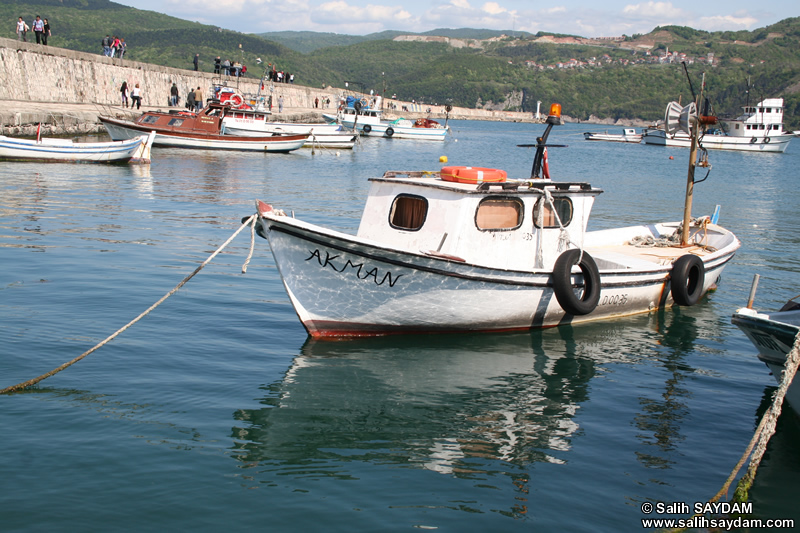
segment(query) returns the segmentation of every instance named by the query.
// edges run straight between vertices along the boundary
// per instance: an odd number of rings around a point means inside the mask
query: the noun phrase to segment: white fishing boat
[[[741,115],[734,119],[721,121],[723,129],[718,127],[708,128],[701,134],[699,141],[702,148],[710,149],[781,153],[786,151],[793,134],[784,130],[783,125],[784,108],[782,98],[769,98],[760,102],[755,106],[745,106]],[[645,129],[643,137],[645,144],[660,146],[689,147],[692,139],[686,132],[677,131],[669,132],[661,127]],[[677,104],[673,102],[667,106],[667,114],[675,114]],[[714,124],[716,120],[708,120],[708,126]]]
[[[551,128],[560,123],[560,106],[553,104],[545,132],[537,141],[532,175],[509,179],[503,170],[473,167],[446,167],[438,171],[392,171],[373,178],[357,235],[342,233],[288,216],[265,202],[257,201],[259,233],[267,238],[289,298],[308,333],[314,337],[355,336],[400,333],[520,330],[631,315],[676,304],[693,305],[714,285],[740,245],[735,235],[708,219],[653,223],[596,231],[587,230],[591,206],[602,190],[580,181],[557,182],[539,177]],[[654,241],[675,242],[672,246],[652,247]],[[691,212],[691,188],[687,186],[687,212]]]
[[[148,111],[134,121],[124,120],[106,116],[98,116],[113,140],[123,140],[139,135],[145,131],[155,131],[154,145],[166,147],[287,153],[301,148],[309,138],[309,133],[293,135],[267,134],[262,136],[240,136],[226,135],[222,134],[221,121],[225,114],[230,108],[228,104],[211,103],[199,113],[185,111],[175,112]]]
[[[0,160],[9,161],[69,162],[76,163],[115,163],[144,164],[150,163],[150,151],[155,135],[151,133],[143,135],[140,131],[138,136],[122,141],[84,143],[66,139],[43,138],[35,139],[20,139],[0,135]]]
[[[800,303],[795,302],[793,297],[780,310],[773,312],[760,312],[750,307],[744,307],[736,310],[732,317],[732,323],[742,330],[758,351],[758,359],[766,364],[778,383],[780,383],[788,354],[794,346],[795,340],[800,330]],[[800,412],[800,388],[793,380],[786,393],[786,398],[795,411]]]
[[[399,118],[391,120],[385,120],[379,107],[368,107],[359,100],[348,100],[346,105],[342,105],[336,115],[328,114],[323,114],[324,120],[335,121],[345,127],[356,131],[365,136],[405,139],[444,141],[449,130],[448,126],[427,118],[421,118],[414,120]],[[377,102],[381,102],[379,96]]]
[[[357,141],[358,135],[351,130],[349,131],[339,124],[335,123],[299,123],[270,121],[268,113],[254,109],[231,109],[224,114],[222,121],[222,131],[224,135],[258,136],[279,134],[280,135],[292,135],[305,134],[309,135],[304,146],[343,149],[352,149]]]
[[[585,140],[604,141],[617,142],[640,143],[642,139],[642,133],[637,133],[635,128],[624,128],[622,134],[609,133],[607,130],[603,133],[593,132],[585,132],[584,135]]]

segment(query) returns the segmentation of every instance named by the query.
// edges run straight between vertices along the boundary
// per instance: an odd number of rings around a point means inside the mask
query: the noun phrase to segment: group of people
[[[200,85],[197,88],[190,91],[187,96],[185,107],[191,111],[198,112],[202,110],[204,105],[204,95]],[[177,106],[179,99],[179,93],[177,85],[174,82],[170,90],[170,106]]]
[[[328,97],[323,97],[321,101],[323,109],[324,108],[326,108],[330,106],[330,98]],[[319,108],[320,100],[317,96],[316,98],[315,96],[314,105],[315,108]]]
[[[268,80],[278,83],[294,83],[294,74],[286,73],[273,69],[268,71]]]
[[[107,57],[114,57],[123,58],[125,51],[126,53],[127,47],[124,38],[120,38],[116,36],[111,36],[107,34],[102,40],[103,55]]]
[[[18,40],[25,42],[27,42],[27,32],[33,30],[36,36],[36,43],[46,45],[48,44],[48,38],[51,34],[51,29],[47,18],[43,19],[37,14],[30,27],[23,19],[24,18],[20,16],[16,25],[16,31]]]
[[[237,77],[244,76],[247,71],[247,67],[239,62],[233,62],[229,59],[221,60],[220,56],[215,57],[214,70],[214,74],[223,74],[227,76],[233,76]],[[195,70],[197,70],[197,66],[195,62]]]
[[[130,107],[132,110],[135,105],[136,109],[140,109],[142,100],[140,84],[136,83],[134,87],[129,90],[127,81],[123,81],[120,89],[122,102],[122,107]],[[129,103],[129,93],[130,95],[130,106]]]

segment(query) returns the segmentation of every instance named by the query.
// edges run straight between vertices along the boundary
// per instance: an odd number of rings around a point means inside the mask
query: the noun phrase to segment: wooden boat
[[[718,127],[706,128],[699,141],[702,148],[710,149],[782,153],[786,151],[790,140],[795,136],[783,129],[783,98],[769,98],[760,102],[755,106],[745,106],[741,115],[734,119],[722,121],[727,132]],[[689,147],[691,143],[691,137],[683,131],[666,131],[665,127],[645,129],[643,137],[645,144],[660,146]],[[674,102],[667,106],[667,114],[674,112],[676,104]],[[709,126],[717,121],[711,120]],[[665,119],[665,124],[669,121]]]
[[[608,141],[613,142],[617,142],[640,143],[642,139],[642,134],[636,132],[635,128],[624,128],[622,134],[614,134],[607,131],[602,133],[590,132],[585,132],[584,134],[585,140]]]
[[[68,162],[81,163],[117,163],[150,164],[150,151],[155,134],[141,135],[122,141],[84,143],[66,139],[43,138],[34,140],[13,138],[0,135],[0,160],[11,161]]]
[[[182,111],[176,112],[147,111],[133,122],[105,116],[99,117],[112,139],[117,140],[127,139],[151,131],[156,131],[154,146],[202,149],[278,152],[285,153],[301,148],[308,138],[310,134],[286,135],[273,134],[261,136],[242,136],[226,135],[222,133],[222,119],[230,109],[228,104],[211,103],[199,113]]]
[[[800,304],[791,299],[780,310],[773,312],[759,312],[749,307],[744,307],[736,310],[731,319],[732,323],[742,330],[758,351],[758,359],[766,364],[778,383],[780,383],[787,356],[794,345],[796,336],[800,333]],[[793,380],[787,391],[786,398],[795,411],[800,412],[800,388]]]
[[[551,127],[560,124],[560,106],[553,104],[545,132],[537,141],[536,149],[532,175],[509,180],[501,170],[475,167],[448,168],[441,171],[392,171],[373,178],[357,234],[349,235],[290,217],[265,202],[257,201],[259,234],[267,238],[290,300],[304,326],[312,337],[356,336],[401,333],[520,330],[630,315],[672,305],[693,305],[714,285],[740,245],[735,235],[708,220],[654,223],[597,231],[586,230],[593,201],[602,190],[582,181],[556,182],[539,177]],[[677,234],[675,245],[657,248],[639,246],[655,240],[668,241]]]

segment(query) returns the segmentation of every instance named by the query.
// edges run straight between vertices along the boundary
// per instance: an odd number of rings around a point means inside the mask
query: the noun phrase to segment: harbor
[[[2,444],[7,463],[2,481],[5,528],[22,531],[34,515],[40,528],[57,528],[66,521],[83,530],[113,528],[124,514],[129,528],[253,529],[268,523],[277,530],[316,529],[322,521],[355,530],[457,529],[461,531],[629,531],[641,529],[644,505],[653,502],[709,502],[739,460],[777,385],[746,336],[730,320],[747,301],[753,274],[762,275],[755,305],[762,310],[780,308],[790,287],[800,287],[800,269],[789,247],[797,222],[784,214],[796,194],[792,181],[800,153],[794,143],[783,154],[713,153],[710,179],[695,187],[694,216],[711,215],[720,204],[720,222],[743,242],[713,291],[691,307],[677,306],[620,318],[519,333],[405,335],[330,342],[310,338],[293,308],[267,243],[257,236],[246,274],[241,273],[252,244],[247,230],[197,276],[151,314],[85,360],[23,392],[1,397],[0,424],[12,430]],[[256,211],[255,197],[281,207],[287,214],[347,233],[356,233],[371,178],[391,169],[440,169],[444,164],[502,168],[513,179],[530,177],[533,149],[516,147],[542,134],[538,124],[454,120],[445,143],[367,138],[355,150],[266,154],[154,148],[150,166],[2,164],[0,328],[6,342],[0,368],[4,387],[38,375],[87,350],[139,314],[190,273]],[[622,221],[680,220],[686,176],[686,149],[583,141],[584,126],[567,124],[554,132],[549,162],[554,181],[589,180],[602,190],[592,211],[591,230],[604,230]],[[782,416],[749,494],[754,518],[797,520],[800,468],[793,445],[800,428],[797,416]]]

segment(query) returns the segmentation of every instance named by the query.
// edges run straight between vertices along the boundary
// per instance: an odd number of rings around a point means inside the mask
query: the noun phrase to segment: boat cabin
[[[769,98],[760,102],[755,106],[747,106],[743,107],[743,113],[735,119],[726,121],[728,128],[728,134],[732,136],[743,137],[768,137],[771,135],[776,135],[783,134],[783,98]]]
[[[603,191],[586,183],[553,182],[544,178],[525,181],[446,181],[440,173],[406,172],[391,171],[378,178],[370,178],[371,186],[358,231],[358,237],[375,241],[392,248],[496,268],[528,271],[534,268],[552,269],[558,254],[567,248],[567,240],[575,247],[581,247],[594,198]],[[487,171],[502,172],[492,169],[481,169]]]
[[[221,121],[230,106],[212,103],[198,113],[187,111],[174,111],[167,113],[158,111],[146,112],[136,120],[136,124],[154,127],[154,129],[181,132],[198,132],[218,134],[221,128]]]

